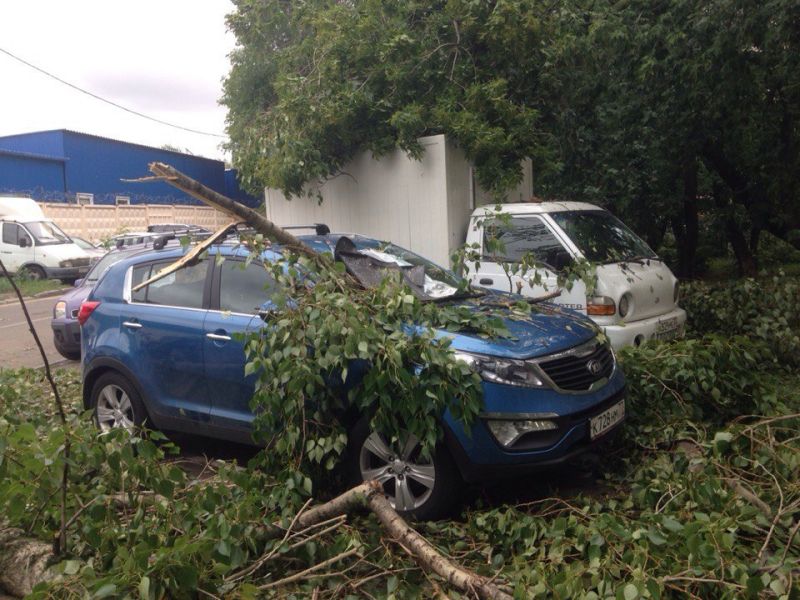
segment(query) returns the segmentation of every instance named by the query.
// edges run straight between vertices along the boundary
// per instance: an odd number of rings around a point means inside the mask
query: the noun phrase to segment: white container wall
[[[472,168],[461,150],[447,140],[443,134],[419,139],[426,151],[419,162],[398,149],[376,161],[369,152],[363,152],[346,166],[341,174],[317,186],[311,186],[312,198],[302,197],[289,200],[278,190],[267,188],[265,192],[266,216],[280,226],[305,225],[324,222],[335,233],[356,233],[397,243],[443,265],[449,265],[450,253],[464,243],[468,221],[473,208],[492,201],[488,194],[475,185]],[[523,179],[517,188],[508,194],[505,201],[524,201],[530,198],[532,190],[531,161],[523,162]],[[314,196],[318,190],[324,199],[321,205]]]

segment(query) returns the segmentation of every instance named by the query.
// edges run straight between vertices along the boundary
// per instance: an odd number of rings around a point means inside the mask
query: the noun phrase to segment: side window
[[[552,265],[557,263],[556,255],[564,249],[562,245],[543,221],[537,217],[516,217],[507,222],[498,220],[484,223],[484,236],[483,240],[484,254],[487,254],[486,248],[491,246],[493,240],[500,241],[502,261],[519,262],[527,254],[531,254],[537,261]]]
[[[255,314],[258,310],[269,298],[275,289],[276,283],[261,263],[253,262],[246,267],[242,261],[226,260],[221,264],[220,297],[220,310],[246,314]]]
[[[131,299],[135,302],[151,304],[195,308],[203,308],[203,295],[208,262],[204,260],[170,274],[138,291],[132,293]],[[172,262],[166,261],[149,265],[144,265],[134,268],[132,276],[132,287],[144,281]]]

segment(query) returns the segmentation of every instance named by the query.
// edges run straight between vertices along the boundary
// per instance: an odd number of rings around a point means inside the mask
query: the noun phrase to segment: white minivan
[[[56,278],[65,281],[71,281],[83,277],[89,270],[90,256],[78,246],[51,220],[46,218],[41,209],[32,198],[18,197],[0,197],[0,259],[10,273],[23,272],[32,279]]]
[[[473,285],[519,293],[534,298],[546,297],[560,290],[550,301],[588,315],[604,330],[614,348],[640,344],[647,339],[669,339],[683,335],[687,313],[678,306],[679,294],[678,280],[666,265],[646,243],[608,211],[588,203],[543,201],[480,207],[472,213],[466,243],[480,249],[480,262],[464,265]],[[571,289],[559,288],[558,275],[580,258],[596,265],[596,286],[590,296],[583,281],[575,281]],[[539,282],[532,281],[532,273],[515,273],[513,265],[526,257],[533,257],[538,265]],[[503,256],[492,248],[492,240],[500,240]]]

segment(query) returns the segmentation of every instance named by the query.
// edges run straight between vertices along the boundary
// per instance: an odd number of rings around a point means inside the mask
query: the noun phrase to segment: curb
[[[70,289],[72,289],[68,287],[64,287],[66,288],[61,288],[38,293],[27,297],[23,297],[24,300],[31,300],[52,297],[58,296],[64,293]],[[15,295],[13,297],[2,300],[0,300],[0,306],[19,302]]]

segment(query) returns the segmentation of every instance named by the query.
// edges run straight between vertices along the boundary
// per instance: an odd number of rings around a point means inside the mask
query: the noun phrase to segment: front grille
[[[594,347],[581,346],[565,353],[556,358],[539,362],[540,366],[550,379],[561,389],[575,391],[588,391],[594,383],[611,376],[614,366],[614,360],[612,352],[607,344],[596,342]]]
[[[71,312],[71,316],[73,319],[77,319],[79,313],[79,309],[73,309]]]
[[[73,266],[78,267],[89,266],[90,264],[90,257],[84,257],[80,258],[77,258],[72,260]]]

